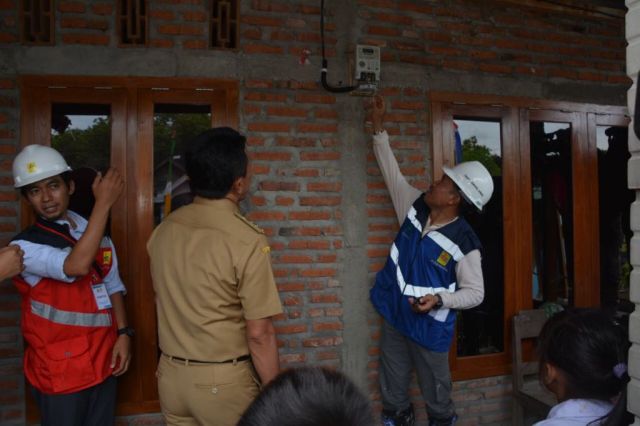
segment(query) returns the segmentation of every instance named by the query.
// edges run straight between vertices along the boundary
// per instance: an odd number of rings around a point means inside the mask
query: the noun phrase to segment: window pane
[[[531,172],[532,178],[533,258],[532,297],[536,306],[546,302],[567,306],[573,304],[573,215],[571,141],[571,127],[570,123],[530,122]]]
[[[456,162],[477,160],[487,167],[494,179],[494,192],[490,202],[484,207],[482,215],[475,212],[468,212],[465,216],[477,234],[483,246],[482,255],[482,266],[485,289],[485,298],[481,305],[473,309],[458,311],[457,356],[466,356],[499,352],[504,351],[503,321],[504,295],[502,187],[502,177],[501,123],[499,121],[474,118],[455,117],[454,126],[456,126]]]
[[[626,127],[619,127],[597,126],[597,133],[599,190],[600,244],[600,265],[601,303],[603,307],[632,311],[634,306],[629,301],[629,277],[631,270],[629,254],[629,243],[633,234],[630,228],[630,205],[634,199],[634,192],[628,189],[627,180],[627,163],[630,157]]]
[[[181,206],[188,204],[192,201],[192,197],[184,166],[183,151],[190,140],[205,130],[211,128],[211,113],[209,105],[156,104],[154,110],[154,222],[156,226],[170,212]]]
[[[75,185],[75,190],[69,201],[69,209],[78,213],[86,218],[90,216],[94,202],[92,186],[97,171],[105,171],[110,165],[111,135],[111,115],[110,104],[82,104],[54,103],[52,107],[51,122],[51,145],[60,152],[73,170],[71,176]],[[108,231],[111,226],[107,226]]]
[[[102,171],[110,165],[110,142],[111,138],[110,119],[110,104],[60,104],[56,103],[52,105],[51,142],[52,146],[60,152],[72,168],[89,167]]]

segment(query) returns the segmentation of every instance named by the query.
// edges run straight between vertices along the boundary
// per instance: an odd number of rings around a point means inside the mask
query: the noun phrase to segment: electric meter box
[[[377,83],[380,78],[380,49],[378,46],[362,45],[356,45],[355,77],[356,80],[363,83]]]

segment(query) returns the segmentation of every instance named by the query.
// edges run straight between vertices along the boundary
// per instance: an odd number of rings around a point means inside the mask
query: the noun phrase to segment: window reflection
[[[71,176],[75,185],[75,190],[69,201],[69,209],[78,213],[86,218],[90,216],[94,202],[92,187],[97,171],[105,171],[110,165],[111,135],[111,116],[110,104],[87,104],[53,103],[51,114],[51,146],[59,151],[73,170]],[[107,232],[111,228],[107,225]]]
[[[601,306],[631,312],[634,306],[629,301],[629,281],[631,269],[629,254],[629,244],[633,233],[630,228],[630,206],[634,199],[634,192],[628,189],[627,178],[627,162],[630,157],[628,143],[627,127],[619,127],[597,126],[597,133],[599,192],[600,246],[600,260]]]
[[[205,130],[211,128],[211,114],[210,105],[167,104],[156,104],[154,108],[154,221],[155,225],[159,224],[165,216],[174,210],[193,201],[185,169],[183,153],[187,143]]]
[[[481,162],[490,172],[494,179],[494,192],[490,202],[484,207],[482,215],[469,211],[465,216],[477,234],[483,246],[482,255],[482,266],[485,289],[485,297],[481,305],[472,309],[459,311],[457,333],[457,356],[467,356],[500,352],[504,351],[503,342],[504,281],[503,252],[502,173],[501,121],[477,118],[454,117],[454,126],[456,141],[456,162],[476,160]]]
[[[531,167],[532,181],[533,254],[532,296],[537,305],[544,303],[550,304],[571,305],[573,301],[573,218],[571,139],[571,128],[570,123],[530,122]]]

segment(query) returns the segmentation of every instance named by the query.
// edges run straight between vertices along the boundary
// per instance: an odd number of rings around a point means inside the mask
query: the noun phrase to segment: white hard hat
[[[480,212],[491,198],[494,188],[492,177],[484,165],[478,161],[461,162],[452,168],[444,166],[443,171],[458,187],[467,201],[475,206]]]
[[[15,157],[13,164],[13,175],[15,188],[19,188],[62,173],[72,170],[63,157],[58,151],[50,147],[42,145],[29,145],[24,147],[20,153]]]

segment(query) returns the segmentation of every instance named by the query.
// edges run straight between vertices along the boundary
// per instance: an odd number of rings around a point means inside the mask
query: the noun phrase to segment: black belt
[[[251,355],[248,354],[235,358],[223,361],[202,361],[189,359],[185,359],[180,357],[173,356],[163,353],[161,354],[166,357],[172,361],[176,361],[182,363],[187,366],[191,364],[222,364],[231,363],[235,364],[239,362],[249,360]]]

